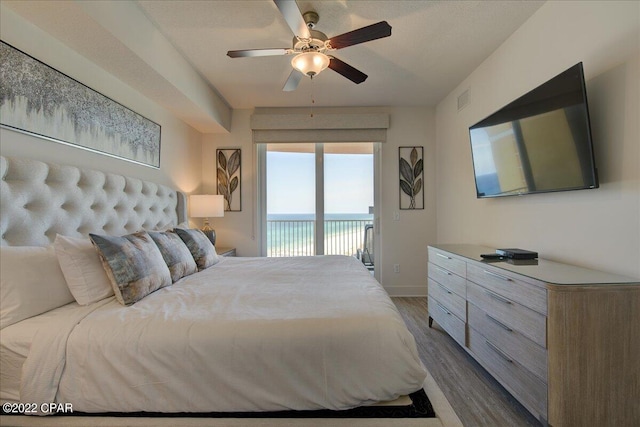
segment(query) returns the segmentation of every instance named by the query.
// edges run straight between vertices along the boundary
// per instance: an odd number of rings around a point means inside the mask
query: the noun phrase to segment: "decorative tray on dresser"
[[[640,280],[541,259],[529,260],[482,260],[481,254],[495,252],[495,248],[460,244],[431,245],[428,250],[428,294],[429,326],[435,321],[484,367],[515,397],[544,424],[555,426],[640,426]]]

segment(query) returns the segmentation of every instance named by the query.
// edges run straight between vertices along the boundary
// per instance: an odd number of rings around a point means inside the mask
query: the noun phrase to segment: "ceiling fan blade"
[[[286,55],[289,53],[290,49],[282,48],[273,48],[269,49],[260,49],[238,50],[228,51],[227,54],[230,58],[246,57],[273,56]]]
[[[301,72],[295,69],[293,69],[288,78],[282,90],[285,91],[294,91],[298,86],[301,80],[304,76]]]
[[[330,57],[330,62],[328,67],[334,71],[340,74],[358,85],[366,80],[368,76],[355,68],[338,59],[334,57]]]
[[[390,36],[392,27],[385,21],[382,21],[377,23],[330,38],[329,41],[332,48],[339,49],[373,40]]]
[[[301,38],[311,38],[311,35],[299,9],[295,0],[273,0],[282,15],[294,34],[295,35]]]

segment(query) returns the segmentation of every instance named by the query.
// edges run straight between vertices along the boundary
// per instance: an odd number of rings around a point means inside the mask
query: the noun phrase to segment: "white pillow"
[[[55,250],[59,264],[71,292],[76,301],[81,305],[87,305],[114,295],[111,283],[104,269],[98,253],[89,238],[79,238],[57,235],[54,244]]]
[[[174,226],[169,226],[161,228],[149,229],[142,229],[138,231],[144,231],[163,232],[172,231],[176,228],[187,229],[191,228],[189,222],[190,221],[184,221]]]
[[[0,329],[4,328],[27,318],[35,316],[67,304],[75,300],[70,292],[57,260],[54,248],[50,245],[46,247],[32,247],[20,246],[12,247],[4,246],[0,247]]]

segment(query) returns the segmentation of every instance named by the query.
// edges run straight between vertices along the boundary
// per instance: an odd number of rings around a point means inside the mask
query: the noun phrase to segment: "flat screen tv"
[[[527,93],[478,123],[469,128],[477,196],[481,198],[595,188],[599,186],[593,151],[590,123],[582,62],[579,63]]]

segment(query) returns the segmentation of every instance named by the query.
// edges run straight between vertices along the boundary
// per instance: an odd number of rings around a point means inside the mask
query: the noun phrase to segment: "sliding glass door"
[[[375,143],[301,143],[297,144],[268,144],[259,149],[264,180],[261,193],[263,209],[263,254],[267,256],[297,256],[331,254],[365,256],[366,264],[373,270],[373,232],[375,181],[374,153]],[[367,235],[369,242],[364,242]]]
[[[365,245],[365,234],[368,229],[372,230],[374,205],[374,156],[372,143],[334,143],[323,145],[324,177],[324,254],[339,255],[371,255],[373,251],[372,244]],[[374,262],[365,261],[372,267]]]
[[[316,254],[315,234],[316,214],[316,167],[315,144],[268,144],[266,150],[266,256],[280,257],[285,256],[307,256]]]

